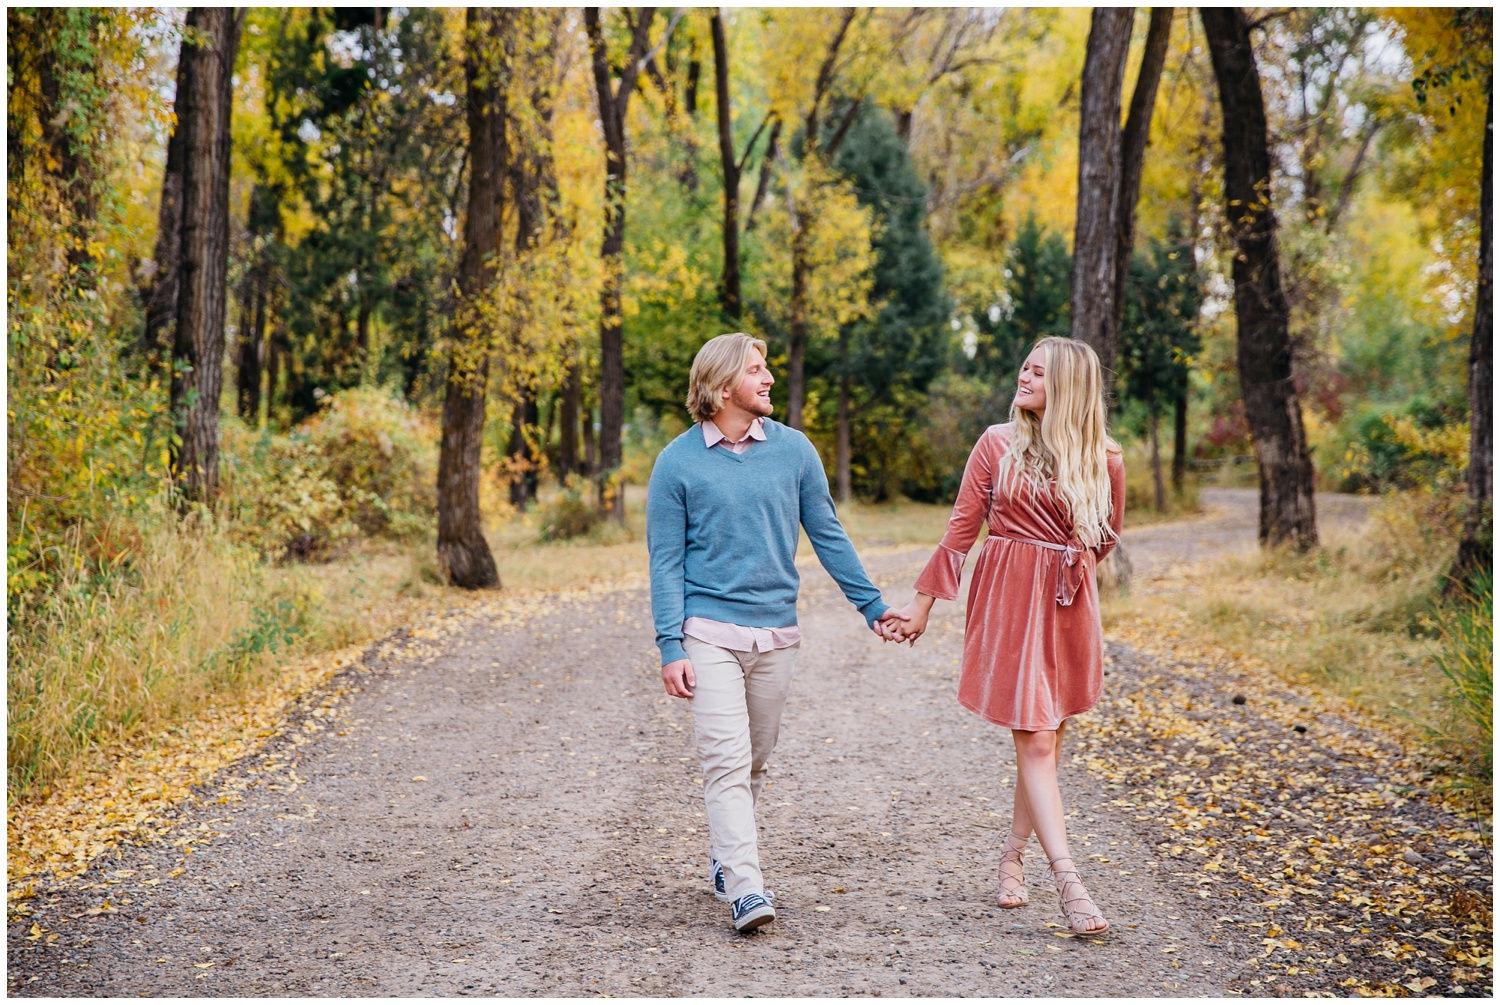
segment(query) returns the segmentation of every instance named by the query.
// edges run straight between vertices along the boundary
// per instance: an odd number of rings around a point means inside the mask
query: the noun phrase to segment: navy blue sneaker
[[[727,894],[723,866],[717,859],[711,859],[709,877],[714,896],[722,902],[729,903],[730,899]]]
[[[763,894],[753,893],[742,897],[732,903],[732,918],[734,926],[739,932],[746,932],[769,923],[775,919],[775,911]]]

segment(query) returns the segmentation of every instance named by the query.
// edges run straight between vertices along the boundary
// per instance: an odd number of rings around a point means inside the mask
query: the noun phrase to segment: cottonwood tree
[[[178,128],[182,133],[182,192],[180,226],[180,276],[173,337],[170,400],[179,442],[173,456],[174,477],[184,500],[211,501],[218,486],[218,424],[224,342],[229,225],[230,124],[233,96],[232,78],[244,12],[230,8],[193,8],[187,16],[187,28],[181,50],[177,112]]]
[[[775,113],[767,113],[741,154],[737,156],[733,138],[729,54],[722,14],[717,9],[709,16],[714,64],[715,101],[718,140],[723,181],[723,221],[722,225],[723,261],[718,293],[722,310],[730,320],[737,323],[742,315],[739,208],[741,179],[747,162],[754,150],[761,134],[773,120]],[[764,163],[769,167],[771,155],[769,151]],[[763,169],[762,178],[768,177]]]
[[[615,475],[623,459],[624,382],[622,292],[624,277],[624,249],[627,183],[627,109],[648,54],[654,55],[650,42],[650,29],[657,8],[647,6],[633,13],[626,11],[631,38],[620,66],[613,63],[598,7],[585,7],[585,23],[605,145],[604,224],[600,255],[603,267],[601,291],[599,396],[600,428],[598,479],[599,506],[613,519],[623,524],[625,516],[624,497]],[[662,39],[669,36],[679,11]]]
[[[1120,125],[1121,97],[1135,8],[1094,8],[1081,80],[1077,211],[1071,281],[1071,334],[1091,345],[1101,358],[1106,392],[1113,383],[1114,353],[1117,340],[1115,303],[1117,232],[1121,194],[1122,138]]]
[[[443,410],[437,493],[438,513],[437,555],[440,567],[449,583],[470,589],[499,587],[500,581],[492,554],[485,539],[479,507],[480,464],[491,347],[485,300],[496,282],[496,257],[501,241],[501,202],[506,153],[506,68],[503,52],[510,10],[468,8],[465,27],[465,104],[469,138],[469,185],[460,264]]]
[[[1225,213],[1234,251],[1232,270],[1237,331],[1237,364],[1245,413],[1254,443],[1260,482],[1259,539],[1264,546],[1287,544],[1304,551],[1317,545],[1313,473],[1293,371],[1288,305],[1282,284],[1278,252],[1276,215],[1271,200],[1271,163],[1264,102],[1247,20],[1241,8],[1199,8],[1217,83],[1222,114]]]

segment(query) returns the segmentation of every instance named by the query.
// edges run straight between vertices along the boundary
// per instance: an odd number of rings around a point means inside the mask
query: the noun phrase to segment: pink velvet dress
[[[1116,542],[1109,538],[1097,549],[1084,548],[1071,533],[1071,522],[1053,493],[1020,490],[1014,499],[995,488],[993,472],[1010,445],[1013,423],[989,427],[973,448],[943,540],[914,585],[918,592],[943,600],[956,600],[964,561],[984,522],[989,528],[971,580],[958,700],[963,706],[996,725],[1028,731],[1055,729],[1067,718],[1089,710],[1097,703],[1102,687],[1102,636],[1095,568]],[[1113,499],[1110,524],[1117,536],[1122,527],[1125,487],[1121,456],[1111,451],[1107,459]]]

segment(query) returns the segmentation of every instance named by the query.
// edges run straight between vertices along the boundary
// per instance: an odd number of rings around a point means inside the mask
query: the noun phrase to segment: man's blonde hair
[[[744,373],[750,351],[755,348],[765,357],[767,349],[766,341],[738,332],[716,336],[704,344],[696,355],[691,368],[686,407],[695,423],[710,420],[722,407],[722,391],[737,380]]]

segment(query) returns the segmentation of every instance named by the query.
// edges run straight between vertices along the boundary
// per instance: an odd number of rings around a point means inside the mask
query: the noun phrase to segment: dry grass
[[[1268,552],[1231,556],[1137,585],[1130,596],[1108,600],[1103,611],[1106,632],[1140,632],[1187,637],[1225,650],[1236,659],[1263,664],[1280,676],[1342,697],[1391,724],[1399,732],[1455,753],[1479,742],[1454,713],[1453,692],[1436,661],[1443,610],[1438,593],[1453,547],[1451,535],[1438,529],[1445,522],[1424,507],[1419,497],[1404,497],[1377,507],[1366,527],[1356,532],[1323,531],[1324,546],[1310,553]]]

